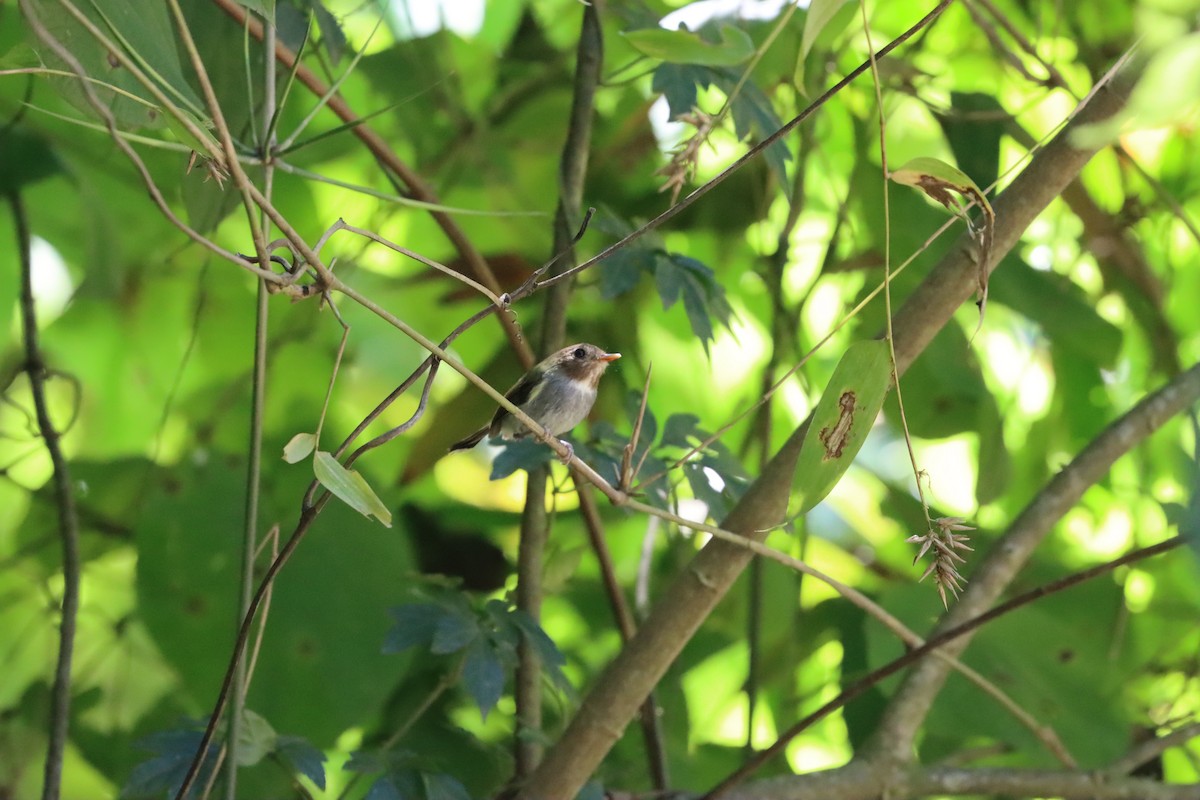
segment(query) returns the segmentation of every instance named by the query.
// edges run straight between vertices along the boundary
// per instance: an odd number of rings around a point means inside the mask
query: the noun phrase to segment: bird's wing
[[[543,384],[541,371],[535,368],[526,375],[505,394],[506,398],[519,408],[531,400],[537,389]],[[491,435],[498,435],[502,421],[509,416],[509,412],[502,407],[498,407],[494,415],[490,427]]]

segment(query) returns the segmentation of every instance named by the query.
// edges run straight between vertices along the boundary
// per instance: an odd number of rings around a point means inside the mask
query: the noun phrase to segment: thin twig
[[[635,467],[632,462],[639,442],[644,418],[646,412],[653,365],[648,363],[638,412],[629,441],[623,451],[618,487],[624,491],[628,491],[632,483],[634,477],[640,470],[652,448],[652,442],[647,445],[643,454]]]
[[[255,322],[251,396],[251,415],[248,436],[248,459],[246,475],[246,492],[243,525],[243,537],[237,623],[246,616],[254,589],[254,569],[258,547],[258,521],[261,492],[261,472],[268,344],[269,308],[269,287],[261,277],[256,283]],[[241,725],[249,679],[248,664],[244,660],[234,674],[230,715],[226,744],[228,751],[225,788],[226,797],[236,799],[239,762],[238,755]],[[260,150],[264,157],[264,193],[269,198],[272,194],[273,170],[269,155],[272,145],[272,138],[268,127],[273,116],[276,91],[274,61],[266,58],[264,69],[263,105],[264,125]],[[268,18],[266,28],[269,45],[273,45],[276,31],[273,18]],[[259,220],[259,234],[266,224],[265,213]],[[254,106],[252,93],[247,99],[250,107]],[[260,246],[260,258],[268,253]]]
[[[45,383],[47,371],[39,346],[35,299],[33,294],[30,231],[24,205],[15,189],[6,196],[13,216],[20,261],[21,277],[20,302],[25,350],[25,365],[39,429],[53,467],[53,483],[58,512],[58,523],[63,562],[62,618],[59,634],[59,645],[51,694],[49,735],[42,796],[43,800],[56,800],[60,796],[64,753],[69,734],[71,694],[71,672],[79,604],[81,565],[77,514],[68,464],[61,449],[60,436],[50,416]]]
[[[396,244],[371,231],[348,224],[343,219],[339,218],[326,234],[322,241],[328,238],[332,233],[343,230],[362,236],[443,273],[454,279],[462,282],[484,295],[494,304],[498,306],[504,305],[499,296],[488,288],[462,273],[454,270],[434,260]]]
[[[1131,751],[1111,765],[1108,771],[1121,775],[1130,773],[1173,747],[1181,746],[1200,736],[1200,723],[1191,723],[1161,736],[1155,736],[1135,746]]]

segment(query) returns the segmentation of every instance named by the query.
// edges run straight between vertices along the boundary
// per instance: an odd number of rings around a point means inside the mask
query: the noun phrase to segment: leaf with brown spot
[[[891,179],[897,183],[915,187],[962,219],[975,235],[978,247],[976,280],[978,293],[979,319],[973,339],[982,325],[988,294],[988,269],[994,234],[995,214],[985,195],[968,175],[958,169],[938,159],[927,157],[919,157],[909,161],[891,173]],[[967,216],[967,206],[959,202],[956,195],[960,195],[969,202],[974,202],[981,210],[982,224],[978,225]]]
[[[815,411],[800,452],[795,481],[795,489],[800,498],[799,513],[806,512],[827,496],[851,464],[873,425],[891,383],[892,372],[888,346],[885,341],[871,340],[857,343],[848,348],[837,366]]]

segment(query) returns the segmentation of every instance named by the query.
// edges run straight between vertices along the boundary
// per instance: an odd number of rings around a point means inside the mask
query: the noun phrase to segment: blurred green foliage
[[[194,753],[234,641],[251,404],[255,279],[192,242],[160,213],[60,61],[10,4],[0,7],[0,194],[18,194],[28,210],[51,412],[62,430],[81,515],[84,568],[64,797],[163,797]],[[901,383],[908,427],[934,512],[974,520],[978,555],[1068,459],[1178,366],[1200,360],[1200,243],[1193,223],[1200,215],[1195,4],[1109,1],[1047,5],[992,2],[1036,53],[962,3],[879,65],[890,166],[920,155],[955,163],[980,186],[1001,185],[1139,35],[1149,69],[1129,116],[1087,135],[1112,144],[1080,177],[1098,217],[1065,198],[1039,217],[995,274],[981,333],[969,304],[920,356]],[[444,456],[445,447],[489,417],[492,402],[443,367],[418,425],[354,466],[387,507],[409,506],[392,529],[332,502],[282,572],[271,595],[246,705],[242,796],[385,797],[465,798],[492,795],[511,777],[513,647],[526,636],[562,680],[547,689],[545,733],[552,741],[576,700],[621,644],[565,470],[553,465],[553,528],[542,627],[511,607],[508,585],[471,598],[456,582],[515,561],[525,468],[550,459],[534,445]],[[884,329],[880,297],[840,329],[762,406],[737,420],[880,282],[887,235],[893,267],[918,254],[891,285],[899,303],[950,245],[948,236],[926,243],[947,215],[911,189],[885,186],[874,89],[865,75],[807,122],[674,220],[580,277],[569,304],[569,337],[625,354],[604,379],[591,424],[574,431],[575,452],[615,482],[653,364],[639,447],[647,502],[717,521],[817,403],[847,347]],[[328,82],[346,73],[340,95],[435,192],[509,291],[549,257],[582,5],[573,0],[430,4],[397,0],[376,4],[279,2],[280,39],[305,51],[304,66]],[[711,118],[738,91],[689,165],[683,193],[716,174],[866,56],[859,15],[823,2],[819,35],[783,3],[752,4],[761,15],[703,17],[691,3],[686,33],[658,27],[682,2],[609,3],[584,204],[601,209],[579,247],[589,257],[667,207],[660,171],[694,131],[665,117]],[[964,659],[1055,732],[1083,767],[1100,766],[1124,752],[1136,732],[1200,715],[1200,594],[1195,555],[1181,550],[1051,598],[985,628]],[[827,587],[771,563],[727,599],[688,644],[657,692],[670,770],[679,788],[703,791],[847,683],[903,651],[896,637]],[[16,316],[19,257],[11,214],[0,213],[0,322],[9,326],[0,430],[0,796],[38,797],[62,583],[50,463],[35,429]],[[893,393],[853,467],[820,479],[823,503],[800,517],[808,484],[797,481],[793,520],[766,541],[867,594],[921,634],[941,609],[904,539],[924,524]],[[452,267],[465,262],[427,211],[406,202],[375,159],[327,109],[297,130],[319,99],[298,83],[279,95],[278,134],[299,133],[273,177],[273,203],[310,243],[339,217]],[[1191,424],[1175,421],[1118,464],[1059,525],[1013,590],[1019,591],[1195,525],[1197,446]],[[270,300],[260,529],[268,556],[294,528],[312,468],[279,457],[294,434],[316,431],[343,331],[326,305]],[[51,32],[67,38],[176,215],[234,253],[253,249],[240,200],[163,121],[156,101],[55,1],[31,2]],[[435,341],[485,303],[443,275],[343,231],[322,251],[345,282]],[[350,330],[319,447],[327,452],[426,357],[421,347],[349,299],[333,298]],[[922,759],[1032,767],[1056,763],[1028,729],[957,675],[936,702],[920,743]],[[180,3],[241,154],[249,158],[264,122],[262,45],[210,0]],[[209,119],[196,76],[161,4],[104,1],[84,7],[201,122]],[[688,562],[701,537],[607,507],[601,512],[619,583],[649,601]],[[870,731],[895,683],[885,683],[803,735],[764,774],[841,764]],[[520,373],[501,328],[490,318],[454,342],[453,354],[502,389]],[[632,725],[597,777],[604,785],[638,791],[650,785],[641,735]],[[916,21],[910,3],[873,3],[868,11],[876,48]],[[1170,780],[1196,781],[1200,754],[1196,743],[1165,760]],[[410,392],[366,431],[372,437],[406,420],[418,406]],[[511,310],[520,330],[535,342],[543,306],[537,297]],[[756,649],[753,722],[746,708],[750,641]]]

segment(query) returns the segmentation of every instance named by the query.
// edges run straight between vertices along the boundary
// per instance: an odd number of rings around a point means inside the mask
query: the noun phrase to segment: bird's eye
[[[582,360],[586,357],[587,353],[584,347],[579,347],[574,350],[573,354],[574,358]]]

